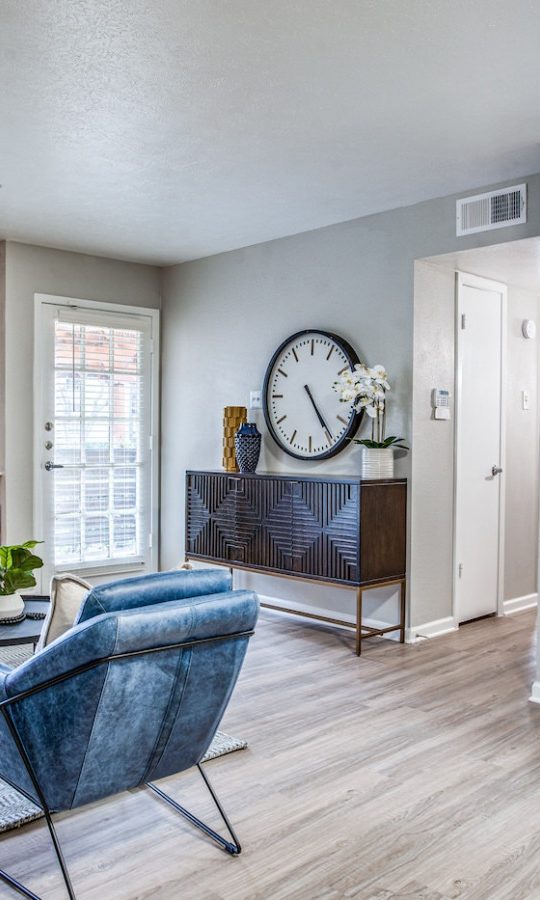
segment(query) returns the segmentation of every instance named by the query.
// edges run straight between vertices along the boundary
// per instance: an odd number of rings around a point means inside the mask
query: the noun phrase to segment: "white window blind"
[[[50,472],[48,509],[53,520],[47,530],[52,537],[55,570],[96,568],[145,563],[149,546],[151,481],[149,440],[151,424],[150,401],[151,395],[149,354],[150,338],[149,321],[143,317],[125,316],[59,307],[53,317],[54,342],[52,379],[54,418],[54,468]]]

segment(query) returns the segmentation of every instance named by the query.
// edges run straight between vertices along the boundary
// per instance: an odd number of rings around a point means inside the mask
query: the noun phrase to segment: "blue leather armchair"
[[[161,573],[98,586],[84,600],[74,627],[14,671],[0,665],[0,776],[43,809],[70,899],[75,896],[51,817],[54,812],[72,809],[127,789],[146,785],[233,855],[241,852],[239,842],[200,764],[212,740],[234,688],[258,614],[258,600],[252,591],[232,590],[230,573],[218,569]],[[153,781],[197,765],[233,840],[222,837],[165,794]],[[0,878],[30,898],[37,896],[2,870]]]

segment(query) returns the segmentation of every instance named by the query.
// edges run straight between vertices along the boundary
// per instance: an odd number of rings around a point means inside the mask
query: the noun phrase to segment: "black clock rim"
[[[317,328],[308,328],[295,333],[286,338],[275,351],[267,367],[263,383],[263,411],[266,425],[271,436],[277,445],[285,452],[292,457],[306,462],[323,460],[337,455],[357,432],[363,418],[363,410],[357,411],[351,419],[350,423],[344,434],[334,446],[327,451],[316,456],[306,456],[296,453],[285,445],[278,436],[274,428],[269,414],[268,395],[268,390],[271,373],[278,358],[285,347],[295,340],[308,334],[319,334],[332,340],[340,346],[347,358],[351,371],[360,361],[358,355],[349,342],[335,333]]]

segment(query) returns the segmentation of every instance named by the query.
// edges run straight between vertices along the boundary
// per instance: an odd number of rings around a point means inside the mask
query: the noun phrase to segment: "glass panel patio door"
[[[86,575],[142,570],[150,565],[152,554],[152,318],[55,304],[42,303],[40,316],[42,327],[36,337],[41,343],[41,398],[37,405],[35,426],[37,439],[39,503],[45,543],[43,551],[49,573],[71,571]]]

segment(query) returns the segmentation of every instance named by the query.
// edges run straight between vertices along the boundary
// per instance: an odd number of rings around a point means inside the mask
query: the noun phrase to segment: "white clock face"
[[[296,334],[280,347],[269,368],[265,381],[265,413],[268,426],[276,441],[291,455],[308,459],[324,458],[333,455],[346,444],[345,439],[356,431],[359,419],[351,404],[341,402],[333,386],[340,373],[359,361],[347,343],[326,332],[309,331]]]

